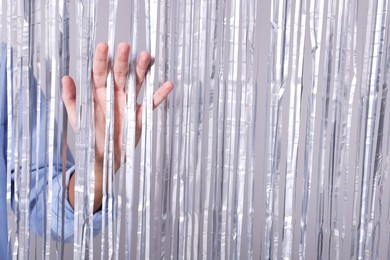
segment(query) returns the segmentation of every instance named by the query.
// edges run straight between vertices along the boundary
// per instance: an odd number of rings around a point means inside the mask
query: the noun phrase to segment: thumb
[[[62,99],[65,105],[67,112],[69,121],[71,125],[74,130],[76,129],[76,89],[74,81],[71,77],[67,76],[64,76],[62,80],[63,88]]]

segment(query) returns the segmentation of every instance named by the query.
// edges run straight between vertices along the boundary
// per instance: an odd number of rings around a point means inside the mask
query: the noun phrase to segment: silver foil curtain
[[[387,105],[390,59],[388,0],[162,0],[130,1],[64,0],[5,0],[0,3],[0,42],[4,47],[6,84],[7,104],[1,104],[7,111],[7,140],[7,172],[2,174],[7,181],[8,220],[8,242],[10,256],[15,259],[41,258],[110,259],[390,259],[390,182],[388,174],[390,165],[390,109]],[[107,79],[103,185],[100,231],[94,237],[94,200],[95,130],[91,71],[97,36],[102,33],[98,25],[106,22],[109,48],[109,70]],[[120,168],[115,173],[114,132],[114,79],[112,66],[118,30],[127,31],[127,41],[132,45],[126,89],[127,93]],[[64,219],[67,188],[53,192],[53,180],[66,187],[67,146],[73,148],[75,180],[75,203],[72,222],[73,243],[65,243],[64,235],[68,220]],[[74,143],[69,142],[67,115],[61,100],[61,78],[71,72],[72,65],[77,87],[77,124]],[[137,99],[135,67],[138,52],[147,49],[154,58],[143,85],[142,96]],[[43,233],[38,235],[30,231],[35,212],[31,204],[43,191]],[[167,80],[172,80],[175,87],[165,102],[153,111],[153,92]],[[135,111],[138,104],[143,104],[142,139],[135,148]],[[52,240],[52,222],[60,226],[62,240]],[[33,167],[44,159],[43,176]],[[124,13],[130,22],[119,22],[119,13]],[[45,118],[41,118],[42,101],[45,105]],[[52,179],[55,172],[61,172],[61,178]],[[97,14],[105,12],[107,21]],[[125,11],[119,7],[126,1]]]

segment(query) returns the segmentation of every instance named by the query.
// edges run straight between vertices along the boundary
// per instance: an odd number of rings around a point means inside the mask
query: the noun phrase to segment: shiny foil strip
[[[137,259],[149,259],[152,253],[151,248],[151,231],[153,224],[151,217],[151,201],[152,199],[151,182],[155,175],[152,172],[152,146],[153,142],[152,138],[153,120],[153,95],[155,84],[156,70],[153,66],[145,79],[144,88],[144,97],[142,111],[142,123],[141,150],[140,181],[138,212],[137,243]],[[155,56],[157,48],[157,41],[158,37],[157,26],[158,21],[157,16],[159,4],[159,1],[155,0],[149,0],[145,2],[145,17],[146,39],[146,47],[152,56]]]
[[[269,89],[267,89],[268,99],[270,104],[267,108],[268,126],[267,147],[268,151],[267,154],[268,164],[267,162],[266,191],[267,195],[266,202],[267,206],[266,213],[266,222],[264,244],[264,258],[278,258],[280,249],[280,215],[281,213],[279,209],[280,197],[282,193],[281,186],[281,176],[282,150],[281,148],[283,120],[283,103],[288,78],[288,74],[290,63],[290,37],[292,9],[292,1],[287,0],[285,1],[272,1],[271,6],[271,24],[272,26],[271,37],[269,73]]]
[[[0,105],[1,135],[4,153],[4,196],[7,209],[7,237],[4,258],[23,259],[95,259],[259,259],[387,259],[390,255],[390,194],[388,173],[390,168],[390,109],[387,103],[390,59],[388,0],[270,0],[266,1],[206,0],[89,1],[7,0],[0,3],[1,80],[5,103]],[[103,36],[99,26],[107,26],[109,51],[107,65],[103,185],[102,208],[93,213],[95,194],[95,119],[92,73],[96,36]],[[115,153],[115,96],[114,63],[117,38],[121,38],[124,31],[131,46],[120,154]],[[75,144],[68,136],[68,116],[61,100],[61,77],[76,73],[76,115]],[[137,57],[145,49],[151,53],[152,61],[141,89],[137,94]],[[174,83],[174,89],[159,107],[155,107],[156,92],[168,79]],[[72,209],[68,200],[68,181],[75,177],[75,205]],[[140,125],[143,131],[137,148],[134,138]],[[72,149],[76,162],[72,165],[68,149]]]
[[[22,84],[21,88],[23,92],[23,108],[22,113],[23,117],[22,138],[22,154],[21,158],[22,162],[22,171],[20,197],[20,212],[21,210],[19,229],[20,227],[20,246],[19,257],[24,260],[29,254],[30,244],[29,219],[30,176],[31,168],[30,170],[31,160],[31,144],[30,107],[30,96],[31,82],[30,78],[29,67],[32,62],[30,52],[33,48],[29,32],[32,31],[31,20],[31,14],[30,10],[32,6],[28,3],[23,6],[19,6],[22,8],[21,12],[23,15],[22,38]]]
[[[12,69],[13,71],[12,62],[13,53],[11,48],[14,44],[12,31],[13,32],[12,28],[14,24],[12,21],[12,9],[11,0],[7,1],[7,2],[7,66],[6,64],[7,70],[7,112],[7,191],[6,195],[7,205],[7,213],[12,211],[11,205],[12,203],[12,198],[14,194],[11,188],[12,184],[11,171],[11,167],[13,167],[13,142],[15,135],[13,125],[13,84]],[[11,226],[8,229],[8,235],[7,256],[9,257],[13,253],[12,250],[13,240],[16,235],[16,219],[14,215],[8,213],[7,220],[7,224]],[[12,227],[12,223],[14,226]]]
[[[60,22],[60,39],[61,43],[60,54],[61,63],[60,64],[60,79],[67,75],[69,75],[70,52],[69,48],[70,30],[70,0],[64,0],[59,3]],[[62,172],[61,183],[62,187],[66,187],[66,178],[68,155],[68,118],[67,113],[63,104],[60,107],[59,115],[62,116],[62,121],[59,117],[58,133],[57,140],[60,140],[61,145],[57,145],[58,153],[58,158],[61,158],[62,168],[58,167],[57,170]],[[60,196],[58,193],[58,200],[61,199],[61,202],[58,202],[58,205],[62,205],[57,210],[58,212],[61,211],[61,219],[57,219],[57,223],[61,223],[61,238],[60,257],[64,259],[65,249],[65,206],[67,194],[67,189],[63,188]],[[62,88],[61,95],[63,91]],[[57,230],[60,228],[58,226]]]
[[[79,48],[77,53],[78,57],[77,70],[77,84],[76,115],[77,124],[76,133],[76,149],[75,186],[74,227],[74,258],[93,259],[93,224],[92,217],[93,212],[94,190],[94,172],[94,146],[95,142],[94,133],[94,121],[93,98],[91,78],[92,74],[92,64],[95,41],[96,13],[96,1],[78,1],[76,4],[79,27],[78,34],[78,39]]]
[[[129,67],[129,72],[126,87],[127,94],[125,123],[124,132],[126,131],[126,134],[123,139],[126,143],[126,155],[125,170],[120,171],[120,174],[126,174],[125,179],[125,233],[125,243],[124,250],[126,259],[130,259],[134,257],[135,253],[134,238],[135,222],[135,216],[134,212],[135,206],[135,181],[136,177],[134,161],[135,151],[135,141],[132,137],[136,134],[135,113],[137,104],[136,99],[136,58],[138,46],[137,39],[139,22],[139,2],[135,0],[130,2],[130,20],[133,26],[130,27],[130,37],[129,41],[131,44],[131,49]]]
[[[42,85],[43,71],[45,67],[42,61],[42,53],[44,49],[44,41],[41,40],[43,34],[42,23],[42,5],[43,1],[34,1],[32,7],[33,9],[31,22],[34,23],[35,29],[33,33],[34,36],[32,40],[34,47],[31,51],[34,59],[31,64],[34,75],[36,79],[37,96],[36,99],[36,133],[35,137],[36,143],[36,150],[31,152],[35,153],[35,165],[39,165],[40,160],[42,159],[41,152],[41,147],[40,143],[43,137],[40,136],[42,126],[41,109],[41,103],[43,86]],[[33,247],[34,253],[34,257],[37,258],[39,251],[41,251],[37,244],[37,235],[35,235],[35,242]],[[35,176],[30,176],[35,179],[35,183],[39,183],[39,171],[35,171]],[[38,212],[37,210],[31,220],[36,223],[38,222]],[[35,200],[38,200],[38,189],[35,189],[35,195],[34,193]]]

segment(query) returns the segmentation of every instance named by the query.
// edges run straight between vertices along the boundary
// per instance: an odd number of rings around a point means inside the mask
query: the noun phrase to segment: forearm
[[[99,166],[99,169],[96,169],[95,174],[94,201],[93,211],[94,213],[98,211],[101,208],[103,196],[103,184],[102,171]],[[74,208],[75,202],[75,193],[74,195],[75,189],[75,177],[76,173],[74,173],[70,178],[69,184],[68,187],[68,196],[70,205]]]

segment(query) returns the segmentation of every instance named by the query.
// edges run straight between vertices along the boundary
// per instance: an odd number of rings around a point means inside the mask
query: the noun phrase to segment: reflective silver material
[[[69,75],[69,71],[70,53],[69,47],[70,29],[70,15],[69,10],[70,4],[70,0],[63,0],[59,2],[60,16],[60,42],[60,61],[61,59],[60,68],[60,78],[62,79],[64,76]],[[58,166],[57,170],[62,172],[62,187],[67,187],[66,186],[67,159],[68,140],[68,117],[64,105],[59,107],[59,113],[62,117],[62,121],[59,117],[59,122],[57,140],[61,140],[59,146],[57,143],[58,158],[61,158],[62,166],[61,170]],[[64,259],[65,250],[64,246],[65,246],[64,238],[65,232],[65,208],[67,193],[67,189],[63,188],[62,193],[59,197],[62,202],[57,204],[61,207],[56,210],[61,211],[61,220],[57,219],[57,223],[61,223],[61,240],[60,257]],[[41,26],[40,25],[37,21],[37,26]],[[64,93],[62,89],[60,94]]]
[[[19,226],[20,232],[20,245],[19,256],[22,260],[28,258],[30,245],[29,218],[29,213],[30,209],[29,205],[31,172],[31,134],[30,117],[31,119],[30,110],[30,94],[31,84],[29,69],[32,63],[30,51],[33,49],[30,33],[32,30],[30,9],[32,9],[31,2],[25,2],[24,5],[20,5],[21,10],[21,14],[23,14],[22,29],[21,33],[22,37],[22,84],[21,89],[23,98],[22,127],[22,142],[21,146],[22,150],[21,159],[22,173],[21,177],[20,198],[20,222]]]
[[[105,212],[108,208],[108,230],[107,234],[108,250],[108,257],[110,260],[113,256],[114,250],[114,218],[116,218],[113,207],[114,205],[115,186],[113,182],[115,171],[114,137],[114,126],[115,122],[114,111],[114,104],[115,100],[114,93],[114,79],[113,66],[115,54],[115,36],[116,20],[118,5],[118,0],[111,0],[109,3],[109,16],[108,39],[109,50],[108,59],[108,73],[106,85],[106,118],[105,143],[103,173],[103,202],[102,211]],[[105,259],[105,235],[103,231],[102,238],[102,259]],[[106,226],[105,215],[107,214],[103,214],[102,222],[102,226]]]
[[[152,197],[151,186],[151,182],[154,176],[152,172],[152,159],[153,155],[152,150],[153,139],[152,141],[153,117],[153,93],[155,85],[155,81],[156,71],[154,66],[149,71],[144,84],[145,91],[142,112],[142,120],[141,153],[140,178],[140,186],[138,212],[137,245],[137,259],[149,259],[151,252],[151,231],[152,227],[151,214],[151,203]],[[159,1],[155,0],[147,0],[145,3],[145,16],[146,38],[146,47],[152,56],[153,57],[156,53],[158,34],[157,30],[158,6]]]
[[[126,155],[125,171],[121,171],[120,175],[126,173],[125,182],[125,193],[126,197],[125,204],[125,246],[124,250],[126,259],[130,259],[134,257],[134,243],[133,239],[135,218],[134,214],[135,190],[135,181],[136,177],[134,161],[135,151],[135,140],[131,137],[135,136],[136,130],[135,118],[136,104],[136,73],[135,69],[136,63],[136,55],[138,46],[136,36],[138,35],[139,5],[139,1],[133,0],[130,3],[130,20],[133,26],[130,27],[130,37],[129,41],[132,45],[131,49],[129,69],[128,79],[126,84],[127,90],[126,113],[124,127],[124,133],[126,130],[126,135],[124,135],[123,139],[126,144]]]
[[[7,70],[7,134],[8,132],[7,139],[7,190],[6,196],[7,206],[7,212],[12,212],[11,202],[12,197],[15,193],[11,188],[12,183],[11,172],[11,168],[13,165],[13,147],[12,145],[15,138],[16,131],[13,131],[14,127],[13,120],[13,110],[12,108],[14,103],[13,100],[13,78],[12,74],[13,70],[12,61],[13,57],[12,46],[14,46],[15,42],[14,40],[15,34],[12,34],[15,23],[13,23],[12,6],[12,0],[8,0],[7,3]],[[16,250],[12,251],[13,241],[14,237],[17,237],[16,229],[17,227],[17,220],[15,216],[11,214],[8,214],[7,223],[8,221],[8,236],[7,255],[10,256],[13,252],[17,252]]]
[[[322,25],[324,17],[324,0],[317,0],[315,1],[310,1],[309,22],[310,33],[311,53],[310,89],[310,93],[308,97],[306,131],[305,146],[304,169],[303,196],[302,197],[301,224],[300,222],[301,229],[299,249],[299,256],[301,260],[304,256],[306,251],[307,237],[307,227],[309,200],[311,195],[313,172],[315,172],[313,163],[314,151],[314,134],[315,123],[317,120],[315,113],[317,106],[317,97],[319,81],[320,65],[321,60],[320,59],[321,52],[323,48],[322,37],[323,26]]]
[[[290,98],[289,115],[288,134],[287,157],[284,203],[284,221],[283,228],[282,255],[283,259],[288,259],[292,258],[293,244],[293,225],[294,217],[293,211],[295,207],[295,202],[293,198],[295,197],[296,182],[298,154],[298,144],[300,136],[299,126],[301,122],[300,119],[302,99],[303,79],[303,61],[304,41],[306,33],[306,0],[296,1],[295,3],[294,24],[292,44],[292,65],[290,82],[287,83],[290,89]]]
[[[364,57],[362,85],[361,90],[361,96],[364,100],[363,104],[365,108],[364,117],[364,148],[362,173],[363,173],[362,179],[363,183],[361,196],[360,215],[358,234],[358,258],[375,258],[376,252],[369,249],[373,247],[375,241],[375,220],[377,213],[375,208],[380,205],[376,205],[376,199],[381,200],[381,193],[377,194],[379,188],[381,176],[376,174],[373,170],[373,166],[375,150],[375,140],[377,128],[376,124],[378,109],[378,98],[380,86],[379,81],[381,74],[382,60],[384,45],[385,26],[387,18],[388,1],[369,2],[367,25],[371,30],[369,35],[367,32],[366,39]]]
[[[81,0],[76,3],[79,28],[78,31],[78,46],[77,81],[76,118],[77,122],[76,131],[76,153],[75,185],[74,226],[74,258],[86,258],[93,259],[93,243],[92,239],[93,227],[92,217],[94,196],[94,161],[95,157],[94,148],[95,141],[94,134],[94,122],[93,97],[91,76],[93,56],[95,42],[96,20],[96,5],[97,1],[85,1]]]
[[[32,23],[35,23],[35,30],[36,31],[32,32],[34,36],[32,40],[34,45],[34,48],[30,50],[33,54],[34,59],[32,63],[34,75],[36,78],[37,93],[36,102],[36,133],[35,137],[36,143],[36,150],[31,152],[35,154],[35,165],[38,165],[41,159],[41,155],[40,155],[42,147],[40,147],[40,141],[42,137],[40,135],[42,124],[41,112],[41,108],[42,90],[43,90],[42,83],[44,63],[42,65],[42,54],[44,45],[44,41],[41,40],[43,35],[42,24],[42,8],[43,0],[38,1],[34,1],[32,17]],[[37,236],[35,236],[34,253],[34,257],[37,258],[39,252],[43,252],[42,248],[37,248]],[[31,176],[31,178],[35,178],[35,183],[38,183],[39,179],[39,171],[35,171],[35,176]],[[31,220],[37,224],[38,218],[38,210]],[[38,198],[38,189],[35,189],[35,200],[39,199]]]
[[[8,43],[0,57],[7,77],[5,113],[7,122],[2,129],[6,129],[6,191],[9,255],[14,258],[143,259],[387,259],[390,255],[390,191],[389,187],[390,115],[388,86],[390,62],[388,0],[270,0],[266,1],[248,0],[203,0],[91,1],[7,0],[0,4],[0,39]],[[95,177],[95,126],[92,65],[96,43],[95,38],[102,25],[108,25],[109,69],[106,87],[106,136],[104,142],[103,200],[101,212],[93,214]],[[113,68],[117,38],[123,37],[123,32],[129,33],[131,45],[120,158],[115,158],[115,86]],[[67,138],[67,115],[60,100],[62,76],[72,74],[72,54],[75,65],[77,92],[75,170],[67,173],[67,146],[74,146]],[[153,59],[138,98],[136,62],[138,53],[147,48]],[[33,224],[40,221],[30,213],[41,194],[45,194],[40,210],[44,212],[42,238],[32,233]],[[54,187],[66,185],[68,174],[75,178],[75,209],[70,209],[66,198],[67,186],[54,195]],[[156,92],[169,79],[176,87],[155,111]],[[74,244],[67,245],[63,238],[74,216]],[[53,241],[51,227],[55,221],[61,230],[62,241]],[[95,218],[103,225],[98,238],[93,237]],[[32,174],[38,161],[45,161],[41,174]],[[40,116],[42,98],[46,98],[46,119]],[[134,138],[142,125],[142,134],[138,148]],[[60,184],[52,182],[53,174],[62,173]],[[97,10],[106,4],[107,8],[100,13],[108,17],[108,24]],[[30,185],[41,181],[44,185],[38,191]],[[37,88],[37,95],[31,98],[32,86]],[[76,19],[76,28],[70,28],[71,19]],[[115,161],[120,161],[120,168],[116,169]]]
[[[264,257],[268,259],[271,258],[275,259],[279,257],[280,230],[279,225],[280,212],[279,207],[280,197],[282,193],[280,189],[282,148],[281,147],[283,119],[283,101],[287,83],[290,61],[290,32],[291,28],[292,2],[289,0],[283,1],[271,1],[271,27],[272,25],[271,37],[269,73],[270,73],[268,80],[269,88],[267,89],[270,105],[266,108],[268,113],[267,160],[268,158],[267,167],[266,188],[267,198],[266,221],[264,244]]]
[[[20,138],[22,123],[19,118],[21,117],[20,105],[22,102],[20,97],[23,93],[20,87],[22,83],[22,77],[14,77],[13,75],[22,75],[22,48],[23,44],[22,41],[23,37],[22,30],[23,23],[22,4],[16,0],[11,3],[12,13],[12,21],[14,24],[12,30],[14,47],[14,54],[12,57],[13,69],[12,85],[14,86],[13,93],[13,105],[16,109],[14,108],[12,120],[13,120],[13,128],[15,133],[14,138],[13,156],[14,162],[14,187],[15,213],[15,222],[16,226],[14,246],[13,258],[17,258],[24,247],[20,248],[21,238],[19,227],[20,223],[20,215],[21,213],[20,204],[21,174],[21,151]]]

